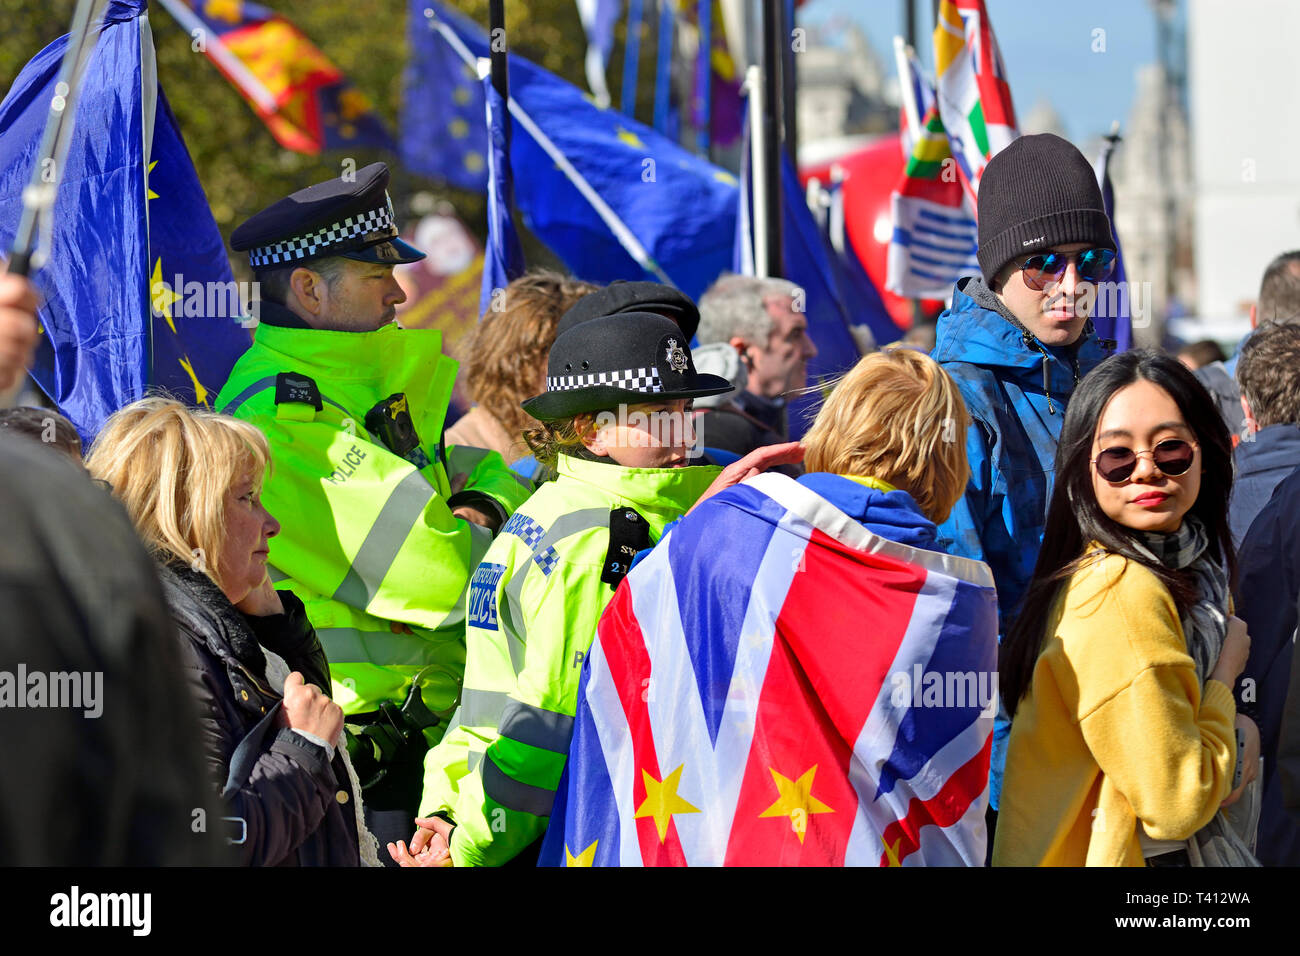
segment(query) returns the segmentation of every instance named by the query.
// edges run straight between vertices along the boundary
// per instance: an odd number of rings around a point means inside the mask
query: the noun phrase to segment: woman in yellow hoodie
[[[1255,775],[1259,734],[1250,718],[1237,714],[1232,690],[1250,649],[1244,623],[1229,614],[1228,582],[1236,564],[1226,517],[1232,470],[1230,436],[1209,395],[1178,361],[1155,351],[1138,350],[1113,356],[1088,375],[1069,401],[1056,460],[1056,482],[1033,582],[1001,649],[1002,699],[1013,718],[999,819],[994,837],[993,865],[1125,865],[1254,864],[1246,845],[1219,811]]]

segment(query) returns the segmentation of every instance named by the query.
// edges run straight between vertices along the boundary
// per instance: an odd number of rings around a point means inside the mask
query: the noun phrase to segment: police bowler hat
[[[650,281],[615,280],[607,286],[581,298],[565,312],[557,326],[557,336],[567,331],[575,325],[593,318],[621,313],[647,312],[665,315],[675,320],[682,331],[688,344],[694,338],[700,319],[698,307],[689,297],[672,286]]]
[[[731,391],[733,387],[724,377],[697,373],[685,334],[676,322],[658,314],[629,312],[592,318],[575,325],[557,336],[548,356],[547,391],[522,403],[524,410],[540,421],[563,419],[584,413],[611,409],[621,404],[634,404],[709,396]]]

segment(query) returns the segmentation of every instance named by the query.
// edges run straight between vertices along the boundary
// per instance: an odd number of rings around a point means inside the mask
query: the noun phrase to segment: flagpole
[[[674,31],[670,0],[658,0],[658,37],[656,51],[656,68],[653,125],[656,131],[664,135],[669,135],[668,122],[671,103],[671,74]]]
[[[751,64],[747,69],[744,87],[749,105],[750,185],[752,196],[752,223],[753,275],[764,277],[769,276],[768,215],[767,196],[763,187],[767,183],[766,166],[767,157],[764,142],[767,133],[763,121],[763,87],[760,67]],[[746,202],[743,193],[740,198],[741,203]]]
[[[78,0],[69,34],[69,42],[64,55],[29,184],[22,194],[23,207],[7,268],[9,274],[27,276],[33,267],[40,268],[45,250],[38,257],[38,225],[52,215],[75,120],[78,93],[93,44],[88,44],[90,29],[107,0]]]
[[[796,63],[791,39],[795,25],[795,0],[782,0],[781,6],[776,10],[779,21],[776,33],[780,59],[782,95],[781,110],[782,135],[784,144],[796,169],[798,168],[797,85]]]
[[[767,211],[765,232],[767,270],[758,271],[760,275],[779,276],[783,270],[781,223],[782,219],[781,168],[781,131],[779,117],[781,86],[780,79],[782,39],[778,32],[778,4],[782,0],[770,0],[762,3],[762,21],[763,63],[761,116],[763,165],[763,177],[755,170],[755,195],[762,191]]]
[[[489,9],[491,82],[504,103],[509,104],[508,58],[507,37],[504,10],[504,0],[490,0]],[[509,161],[511,127],[508,108],[501,119],[504,136],[506,161]]]
[[[711,137],[712,81],[712,0],[698,0],[699,41],[700,47],[697,63],[697,100],[701,103],[700,116],[700,125],[697,131],[697,152],[707,160],[710,158]]]
[[[635,118],[636,92],[638,81],[640,42],[640,34],[643,18],[643,0],[629,0],[626,25],[623,78],[621,93],[621,110],[625,115]]]

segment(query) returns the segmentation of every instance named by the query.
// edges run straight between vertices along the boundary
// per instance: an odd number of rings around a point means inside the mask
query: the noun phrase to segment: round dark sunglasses
[[[1030,256],[1021,266],[1026,285],[1041,292],[1050,284],[1059,283],[1064,276],[1070,262],[1074,261],[1079,280],[1089,282],[1098,282],[1110,275],[1115,266],[1116,254],[1114,250],[1103,248],[1094,248],[1075,253],[1051,252]]]
[[[1197,443],[1179,439],[1168,439],[1158,443],[1153,449],[1136,452],[1130,448],[1119,446],[1105,449],[1089,462],[1095,464],[1099,475],[1108,482],[1120,482],[1128,479],[1134,473],[1139,455],[1149,454],[1158,470],[1166,476],[1178,476],[1183,474],[1191,467]]]

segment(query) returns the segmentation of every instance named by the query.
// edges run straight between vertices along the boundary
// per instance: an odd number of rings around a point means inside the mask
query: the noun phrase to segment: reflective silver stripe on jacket
[[[332,598],[355,608],[366,609],[377,592],[416,522],[421,518],[425,507],[435,494],[435,489],[421,472],[413,469],[393,489],[358,550],[344,579]]]
[[[485,795],[507,809],[543,817],[549,816],[554,805],[555,791],[520,782],[510,777],[496,765],[491,755],[487,754],[480,766]]]
[[[505,704],[498,728],[499,735],[529,746],[561,754],[567,754],[573,730],[574,717],[527,704],[510,697]]]
[[[481,690],[466,688],[462,691],[459,723],[468,728],[483,727],[499,727],[504,714],[511,699],[506,692]]]
[[[444,663],[442,657],[443,649],[416,635],[405,633],[395,633],[390,630],[365,631],[355,628],[318,628],[317,633],[330,665],[364,663],[385,666],[408,666],[419,667]]]

